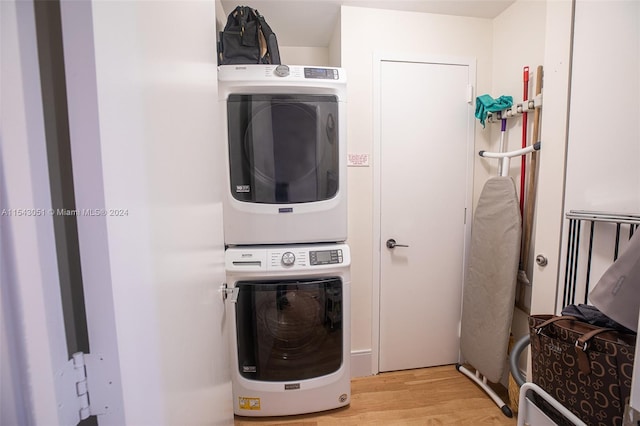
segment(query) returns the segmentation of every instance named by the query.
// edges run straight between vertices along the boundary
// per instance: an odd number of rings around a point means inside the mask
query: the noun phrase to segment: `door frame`
[[[63,288],[58,257],[67,254],[59,245],[59,236],[54,228],[54,218],[68,214],[77,218],[79,224],[92,225],[87,232],[78,231],[83,278],[93,271],[92,280],[83,300],[88,308],[86,321],[96,323],[88,330],[91,340],[91,352],[86,352],[83,361],[90,377],[87,384],[91,397],[91,415],[101,415],[101,424],[123,424],[124,419],[114,322],[111,288],[102,284],[110,279],[104,268],[98,271],[96,265],[108,266],[108,256],[94,250],[107,242],[95,237],[96,232],[101,235],[100,224],[93,226],[100,217],[82,218],[79,212],[84,198],[76,191],[76,210],[54,209],[51,170],[57,166],[48,161],[49,141],[46,114],[43,109],[43,92],[50,94],[51,86],[61,84],[58,80],[51,84],[40,55],[36,18],[39,12],[33,2],[10,1],[2,4],[6,17],[8,40],[8,53],[17,65],[8,73],[7,94],[21,107],[9,110],[12,118],[6,121],[6,137],[0,148],[0,172],[9,184],[7,188],[21,188],[16,191],[7,191],[0,200],[5,208],[0,227],[7,231],[1,240],[6,252],[1,253],[0,263],[7,268],[2,278],[8,278],[7,288],[2,290],[2,306],[10,308],[7,315],[9,324],[3,333],[12,346],[7,365],[13,371],[10,385],[17,401],[16,411],[8,414],[37,425],[55,420],[60,424],[75,424],[79,422],[81,404],[78,397],[70,351],[82,349],[66,342],[71,339],[64,313],[79,301],[71,302],[68,289]],[[62,31],[91,24],[91,2],[86,2],[69,8],[67,3],[58,5]],[[64,59],[57,50],[50,54],[64,63],[66,69],[75,58],[79,69],[96,72],[85,65],[94,57],[73,44],[64,46]],[[68,123],[71,134],[79,125],[91,127],[86,120],[74,120],[73,112],[91,113],[93,104],[68,98],[68,105],[55,104],[55,108],[71,114]],[[83,182],[89,195],[102,197],[102,190],[98,190],[74,167],[74,183]],[[85,89],[83,96],[91,97],[90,79],[82,78],[79,83],[67,84],[62,90]],[[82,149],[96,149],[89,141],[95,141],[93,137],[78,137]],[[85,163],[99,157],[80,155],[72,141],[71,154],[74,160],[79,154]],[[85,322],[85,318],[73,318],[73,321]]]
[[[444,55],[414,54],[375,51],[373,57],[373,194],[372,269],[372,347],[371,368],[374,375],[379,373],[380,333],[381,252],[381,221],[380,217],[381,209],[381,169],[380,165],[381,155],[381,132],[379,123],[381,118],[381,68],[382,62],[401,62],[428,63],[446,65],[457,65],[469,67],[471,90],[469,94],[469,108],[473,113],[473,99],[476,75],[476,58]],[[475,122],[471,119],[471,124],[467,130],[470,147],[467,159],[467,169],[469,173],[467,177],[467,207],[465,215],[465,236],[463,260],[463,275],[466,270],[471,229],[473,190],[473,173],[475,138]]]
[[[52,207],[45,116],[43,109],[42,82],[36,28],[36,11],[33,2],[10,1],[2,3],[3,23],[3,35],[8,35],[6,45],[8,57],[14,59],[7,73],[7,82],[3,81],[2,88],[17,107],[8,109],[0,150],[0,173],[7,181],[0,202],[4,207],[0,226],[5,232],[1,238],[3,249],[0,260],[7,283],[1,290],[2,307],[8,310],[3,318],[8,324],[2,332],[7,344],[11,346],[6,366],[10,370],[9,397],[16,401],[14,412],[7,414],[19,422],[42,424],[54,421],[60,424],[77,424],[80,409],[69,359],[59,272],[58,255],[53,219],[56,213]]]

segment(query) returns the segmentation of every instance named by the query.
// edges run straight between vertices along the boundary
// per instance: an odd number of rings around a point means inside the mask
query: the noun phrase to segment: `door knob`
[[[392,249],[396,247],[409,247],[408,245],[398,244],[397,243],[395,239],[388,239],[386,242],[386,247],[390,249]]]
[[[536,256],[536,262],[539,266],[543,267],[547,265],[548,264],[548,260],[544,255],[541,254]]]

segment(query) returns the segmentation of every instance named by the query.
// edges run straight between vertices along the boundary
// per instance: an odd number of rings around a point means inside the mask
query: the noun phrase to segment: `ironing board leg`
[[[500,408],[504,415],[510,418],[513,417],[512,411],[508,406],[488,385],[484,376],[481,376],[479,372],[475,374],[470,371],[465,367],[459,364],[456,364],[456,369],[463,374],[468,377],[484,390],[491,398],[496,404]]]

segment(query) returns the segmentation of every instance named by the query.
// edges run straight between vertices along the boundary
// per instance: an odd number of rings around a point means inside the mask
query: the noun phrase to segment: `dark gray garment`
[[[640,232],[636,232],[629,242],[629,244],[624,251],[618,258],[606,271],[594,287],[589,296],[591,303],[607,316],[631,330],[637,332],[640,306]]]
[[[461,326],[461,351],[465,362],[470,364],[491,382],[499,382],[506,366],[507,352],[515,299],[515,291],[518,271],[521,234],[521,218],[518,198],[513,180],[509,177],[493,177],[486,182],[481,194],[475,211],[471,237],[469,266],[463,292],[463,302]]]
[[[579,320],[599,327],[610,328],[623,332],[628,332],[632,331],[623,326],[606,315],[593,305],[581,304],[573,304],[567,306],[561,311],[561,315],[566,316],[572,316]]]

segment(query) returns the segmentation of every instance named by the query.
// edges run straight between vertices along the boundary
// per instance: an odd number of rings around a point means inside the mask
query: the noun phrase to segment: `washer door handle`
[[[396,247],[409,247],[408,245],[398,244],[395,239],[388,239],[386,242],[386,247],[390,249],[392,249]]]
[[[237,287],[230,288],[227,283],[223,283],[221,286],[221,292],[223,300],[223,303],[230,295],[230,301],[233,303],[237,303],[237,301],[239,294],[239,288]]]

